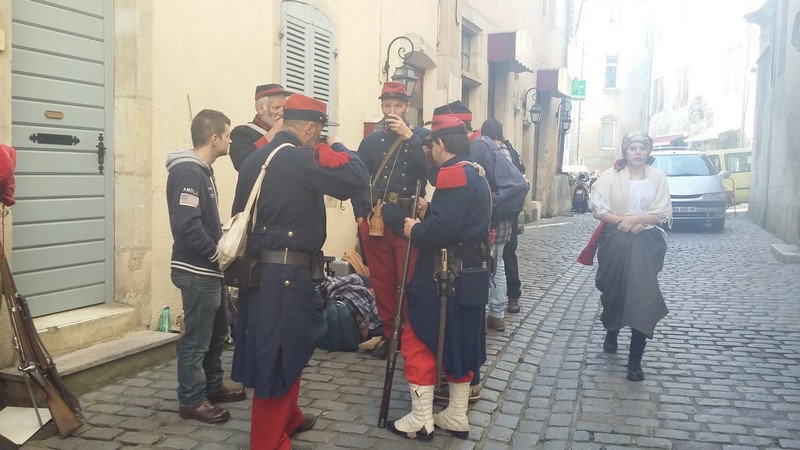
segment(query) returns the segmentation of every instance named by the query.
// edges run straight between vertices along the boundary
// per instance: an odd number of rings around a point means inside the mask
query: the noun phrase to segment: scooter
[[[572,200],[572,211],[579,213],[584,213],[588,211],[589,188],[588,184],[582,181],[578,181],[573,191]]]

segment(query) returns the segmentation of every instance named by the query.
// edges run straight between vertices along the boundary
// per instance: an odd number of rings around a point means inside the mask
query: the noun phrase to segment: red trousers
[[[369,236],[367,220],[363,220],[359,227],[359,231],[376,299],[377,310],[384,327],[383,332],[386,340],[391,338],[396,310],[397,294],[402,277],[407,241],[403,236],[398,236],[392,229],[385,227],[383,237]],[[406,283],[411,280],[417,254],[416,250],[412,245],[410,254],[409,267]]]
[[[290,436],[303,422],[304,416],[297,404],[301,376],[299,375],[288,391],[283,397],[276,397],[264,398],[253,395],[251,418],[251,431],[250,446],[251,450],[291,450],[291,444]]]
[[[407,381],[411,384],[415,384],[423,386],[427,386],[436,384],[436,356],[430,350],[415,334],[410,324],[406,323],[403,330],[401,351],[404,361],[404,370]],[[460,378],[456,378],[447,373],[446,368],[444,369],[448,382],[459,383],[471,382],[474,373],[471,371],[465,376]]]

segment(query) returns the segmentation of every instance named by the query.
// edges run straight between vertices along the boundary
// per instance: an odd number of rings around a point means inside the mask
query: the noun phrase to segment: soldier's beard
[[[261,116],[261,120],[265,122],[270,128],[274,127],[276,123],[279,118],[278,116],[271,116],[263,115],[265,116]]]

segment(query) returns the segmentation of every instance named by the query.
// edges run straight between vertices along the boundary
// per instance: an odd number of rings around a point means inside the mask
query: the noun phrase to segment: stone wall
[[[753,166],[748,216],[751,220],[775,234],[788,243],[796,244],[800,243],[800,160],[800,129],[797,125],[800,121],[800,53],[789,44],[788,36],[778,34],[776,38],[785,42],[785,46],[771,45],[758,61],[758,83],[756,95],[756,127],[753,151]],[[800,0],[790,0],[787,9],[789,17],[784,17],[788,25],[782,30],[791,30],[795,13],[800,9]],[[772,51],[777,48],[780,55],[773,55]],[[773,30],[761,30],[768,35]]]

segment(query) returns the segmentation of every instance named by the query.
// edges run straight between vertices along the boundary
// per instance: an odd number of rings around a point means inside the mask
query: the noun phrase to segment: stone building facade
[[[560,208],[553,181],[557,140],[556,106],[567,91],[562,85],[536,90],[537,72],[565,67],[569,0],[452,0],[401,3],[384,0],[283,0],[233,0],[221,6],[211,1],[90,0],[72,8],[23,0],[0,0],[0,32],[7,43],[0,50],[0,140],[18,147],[17,204],[6,220],[8,250],[20,290],[29,295],[38,327],[53,354],[82,348],[154,327],[163,306],[170,306],[174,316],[180,313],[180,294],[168,279],[171,239],[165,201],[165,157],[171,151],[190,147],[189,125],[193,114],[206,107],[223,111],[238,125],[252,119],[254,86],[275,81],[327,101],[333,116],[343,125],[336,131],[350,148],[357,148],[366,123],[380,114],[378,96],[389,43],[397,36],[407,36],[415,45],[408,57],[420,80],[415,97],[416,122],[429,120],[436,105],[462,98],[474,112],[476,128],[491,114],[504,123],[506,135],[522,153],[543,210],[555,214]],[[355,225],[348,202],[328,201],[328,233],[325,254],[340,256],[355,245]],[[223,158],[214,164],[224,221],[229,211],[237,176],[229,161]],[[534,87],[543,112],[537,128],[524,119],[524,93]],[[0,346],[0,367],[10,366],[15,358],[9,346]],[[389,57],[390,76],[402,62],[393,47]],[[11,342],[7,327],[0,327],[0,341]],[[75,338],[65,339],[65,328],[74,329]],[[535,128],[539,155],[533,156]]]

